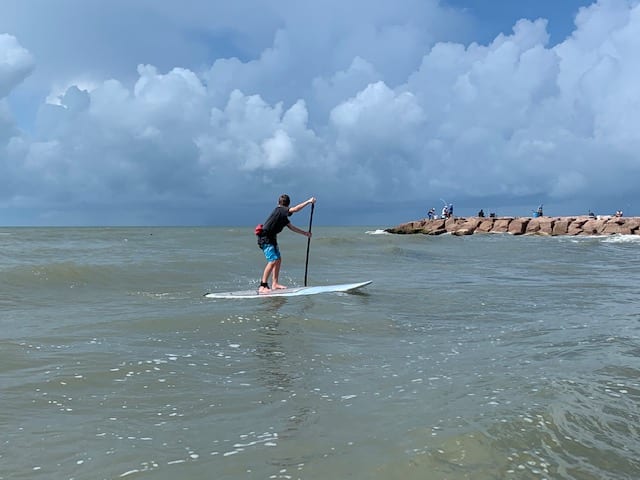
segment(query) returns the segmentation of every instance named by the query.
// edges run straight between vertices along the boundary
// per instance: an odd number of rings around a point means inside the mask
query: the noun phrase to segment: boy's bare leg
[[[275,264],[273,269],[272,278],[273,281],[272,286],[273,289],[286,289],[287,287],[282,285],[278,283],[281,263],[281,259],[277,259],[274,263]]]
[[[261,285],[258,290],[258,293],[267,293],[271,291],[271,289],[267,286],[263,286],[263,285],[268,283],[269,274],[270,275],[271,275],[274,269],[275,265],[276,262],[269,262],[265,267],[262,277],[261,281]]]

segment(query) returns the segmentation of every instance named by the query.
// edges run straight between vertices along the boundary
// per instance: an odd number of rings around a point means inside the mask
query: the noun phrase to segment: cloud
[[[0,34],[0,153],[5,142],[14,135],[18,133],[14,120],[8,105],[5,99],[13,89],[23,81],[34,70],[34,63],[33,58],[29,52],[21,46],[15,37],[7,34]]]
[[[7,34],[0,34],[0,176],[3,180],[5,194],[0,194],[0,202],[5,197],[17,191],[15,178],[14,167],[8,160],[8,156],[11,149],[10,142],[14,136],[19,135],[19,131],[15,124],[13,116],[5,98],[18,85],[33,71],[34,62],[30,53],[20,45],[16,38]]]
[[[211,112],[210,125],[197,140],[200,150],[199,162],[206,166],[211,176],[222,178],[228,175],[241,174],[265,175],[268,179],[272,171],[285,168],[292,173],[300,168],[302,159],[315,150],[317,140],[313,132],[307,128],[307,111],[303,101],[298,102],[285,111],[281,103],[271,106],[257,95],[247,96],[237,90],[232,93],[224,110],[213,108]]]
[[[16,127],[9,104],[0,100],[0,173],[7,182],[0,199],[5,208],[39,208],[47,221],[69,221],[87,211],[127,210],[127,221],[159,223],[191,222],[204,223],[252,222],[282,191],[297,197],[316,195],[329,211],[346,215],[344,204],[387,205],[391,211],[353,213],[358,217],[387,222],[413,213],[397,210],[411,203],[420,213],[442,197],[456,203],[458,212],[532,203],[593,205],[594,195],[635,201],[640,135],[635,128],[640,120],[639,66],[635,59],[640,43],[640,5],[627,0],[601,0],[577,13],[574,33],[563,42],[550,47],[546,20],[519,20],[509,34],[499,34],[488,45],[456,43],[454,30],[464,24],[464,17],[433,2],[403,0],[409,14],[384,3],[359,2],[303,11],[295,1],[278,11],[258,2],[256,14],[264,14],[272,28],[270,37],[262,30],[253,36],[244,28],[229,37],[245,45],[242,55],[216,58],[202,66],[139,64],[134,72],[67,84],[39,106],[33,129],[21,132]],[[0,96],[11,95],[29,81],[37,55],[24,49],[12,35],[0,35]],[[204,28],[206,22],[184,12],[176,22]],[[225,17],[234,27],[238,12],[229,7]],[[153,11],[164,16],[176,12],[166,5]],[[117,1],[109,18],[123,6]]]
[[[416,176],[416,165],[419,161],[422,144],[420,137],[425,118],[423,110],[411,92],[395,92],[382,81],[369,85],[354,97],[346,100],[332,110],[330,116],[330,124],[335,136],[335,154],[342,159],[341,176],[347,177],[349,183],[359,195],[371,198],[378,196],[404,196],[408,187]],[[355,169],[351,158],[359,158]]]
[[[632,195],[630,182],[614,179],[614,171],[628,178],[638,174],[639,165],[631,156],[640,137],[628,127],[638,121],[638,93],[632,84],[638,73],[634,56],[639,42],[635,39],[640,29],[639,8],[620,1],[602,1],[581,11],[576,20],[577,29],[570,38],[553,48],[547,48],[548,37],[544,21],[519,21],[510,36],[499,35],[489,46],[446,44],[437,45],[425,57],[420,70],[410,78],[406,87],[420,98],[430,120],[427,130],[437,156],[431,167],[439,173],[431,184],[449,197],[489,196],[493,190],[514,197],[537,196],[559,202],[579,195],[588,198],[596,187],[607,185],[614,192],[622,185]]]
[[[0,34],[0,99],[6,97],[13,88],[24,80],[32,71],[34,67],[34,62],[30,53],[20,45],[15,37],[7,34]]]

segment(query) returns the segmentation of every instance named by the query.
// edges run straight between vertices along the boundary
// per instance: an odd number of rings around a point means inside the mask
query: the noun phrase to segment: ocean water
[[[310,252],[309,283],[314,285],[372,280],[360,293],[249,300],[207,300],[203,293],[256,288],[264,263],[251,228],[0,228],[0,479],[450,479],[640,479],[640,237],[554,237],[386,235],[374,228],[315,228]],[[283,253],[282,282],[293,286],[302,284],[307,239],[286,231],[279,237]]]

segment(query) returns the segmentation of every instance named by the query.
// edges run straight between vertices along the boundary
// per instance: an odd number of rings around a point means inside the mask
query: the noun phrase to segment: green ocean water
[[[0,228],[0,479],[329,479],[640,479],[640,268],[640,245],[638,237],[514,237],[507,235],[441,237],[386,235],[375,227],[315,228],[310,252],[309,283],[315,285],[373,280],[361,293],[249,300],[208,300],[203,293],[256,288],[264,264],[251,227],[241,228]],[[285,231],[279,238],[284,257],[281,281],[292,286],[303,284],[306,238]]]

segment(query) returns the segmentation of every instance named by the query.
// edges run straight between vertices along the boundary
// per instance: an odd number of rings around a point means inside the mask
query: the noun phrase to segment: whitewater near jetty
[[[448,233],[454,235],[466,235],[488,233],[506,233],[514,235],[545,235],[549,236],[568,235],[612,235],[616,234],[633,235],[640,235],[640,217],[630,217],[600,216],[596,218],[585,216],[572,216],[550,217],[498,217],[494,218],[478,217],[454,217],[447,219],[424,219],[405,223],[386,229],[386,232],[398,234],[415,234],[438,235]]]

